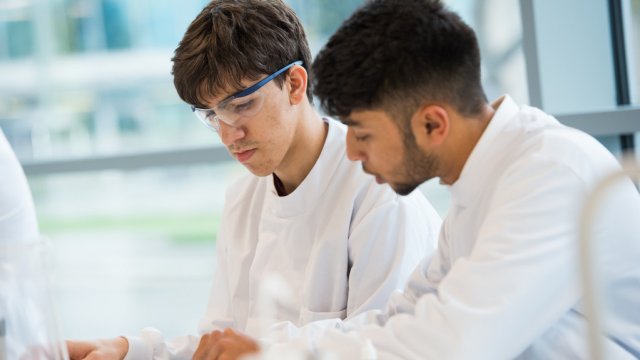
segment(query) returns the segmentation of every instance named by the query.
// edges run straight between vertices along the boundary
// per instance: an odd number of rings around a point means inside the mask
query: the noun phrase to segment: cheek
[[[295,132],[295,127],[296,123],[295,119],[295,115],[293,111],[281,101],[277,101],[269,107],[267,122],[269,124],[266,130],[278,137],[277,141],[289,143]]]
[[[280,98],[273,98],[265,104],[262,111],[264,115],[264,122],[269,126],[269,130],[277,131],[286,124],[285,120],[287,115],[287,110]]]
[[[295,131],[291,127],[291,121],[286,121],[289,119],[283,118],[283,114],[276,112],[270,112],[269,115],[262,119],[263,125],[256,136],[260,137],[263,147],[266,151],[265,153],[271,160],[276,161],[284,155],[292,142]]]
[[[283,156],[286,151],[292,143],[295,132],[295,114],[288,105],[287,99],[277,95],[275,95],[265,103],[260,115],[260,118],[255,120],[260,123],[255,125],[253,138],[262,143],[262,147],[266,150],[265,154],[274,161]]]
[[[273,145],[275,143],[282,137],[283,127],[281,119],[281,112],[271,104],[265,104],[265,106],[257,117],[252,120],[251,135],[252,140],[265,144]]]
[[[396,169],[403,164],[404,158],[403,159],[404,153],[404,148],[396,143],[387,143],[384,149],[381,149],[380,151],[385,168],[386,167],[392,169]]]

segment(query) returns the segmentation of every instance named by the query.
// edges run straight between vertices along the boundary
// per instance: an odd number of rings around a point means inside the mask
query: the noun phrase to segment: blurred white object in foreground
[[[64,360],[68,359],[66,348],[58,330],[58,325],[52,300],[48,268],[48,245],[42,237],[31,241],[0,242],[0,360],[15,360],[19,359],[40,360]]]
[[[597,260],[594,239],[592,232],[593,225],[598,221],[598,216],[607,196],[607,191],[627,178],[640,179],[640,164],[630,159],[625,159],[621,169],[612,173],[597,183],[590,195],[586,199],[581,213],[579,226],[579,248],[581,277],[584,294],[585,311],[588,316],[588,342],[591,359],[597,360],[606,359],[606,351],[603,345],[603,336],[606,336],[606,326],[604,325],[606,316],[605,285],[607,279],[598,272]],[[638,234],[638,240],[640,242],[640,234]]]

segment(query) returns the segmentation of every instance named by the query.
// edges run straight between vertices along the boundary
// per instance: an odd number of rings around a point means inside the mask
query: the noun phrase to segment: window
[[[54,243],[56,297],[63,336],[73,338],[100,338],[126,334],[136,334],[145,326],[159,327],[168,338],[194,331],[206,305],[215,262],[215,242],[225,188],[243,169],[233,163],[220,163],[216,165],[173,166],[131,171],[108,170],[65,174],[35,175],[29,177],[37,208],[41,230]]]
[[[627,2],[623,2],[624,6],[623,21],[625,21],[625,41],[627,48],[626,54],[627,52],[630,91],[631,93],[631,103],[635,105],[640,105],[640,0],[631,0]]]
[[[624,151],[634,151],[634,134],[640,129],[639,108],[629,105],[638,83],[635,73],[638,66],[638,57],[633,54],[638,50],[629,44],[636,43],[634,27],[637,22],[638,0],[595,1],[587,2],[575,0],[561,2],[521,0],[525,39],[524,44],[527,66],[530,99],[532,104],[552,113],[563,123],[580,129],[595,136],[616,155],[620,156]]]

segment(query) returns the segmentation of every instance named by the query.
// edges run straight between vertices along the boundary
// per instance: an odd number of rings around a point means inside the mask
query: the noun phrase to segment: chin
[[[243,164],[246,169],[250,171],[253,175],[260,177],[264,177],[273,174],[274,170],[269,168],[260,167],[256,167],[248,164]]]
[[[251,173],[255,176],[260,177],[264,177],[269,176],[273,174],[273,171],[253,171],[250,169],[249,169]]]
[[[400,184],[394,183],[396,184],[390,184],[390,185],[394,192],[395,192],[399,195],[404,196],[408,195],[414,191],[417,187],[419,185],[409,184]]]

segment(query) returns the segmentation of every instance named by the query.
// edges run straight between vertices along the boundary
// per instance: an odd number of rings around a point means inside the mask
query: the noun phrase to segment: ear
[[[307,72],[303,66],[295,65],[290,68],[288,75],[289,83],[289,96],[291,105],[296,105],[300,103],[304,100],[306,96],[308,76]]]
[[[450,118],[448,113],[444,107],[433,104],[421,106],[414,114],[411,120],[411,125],[417,144],[421,149],[430,150],[442,144],[447,137],[450,130]]]

